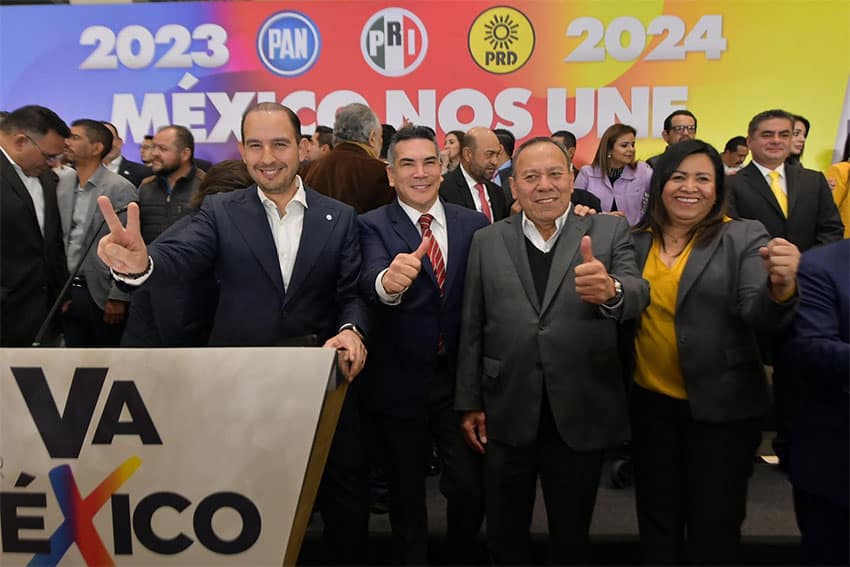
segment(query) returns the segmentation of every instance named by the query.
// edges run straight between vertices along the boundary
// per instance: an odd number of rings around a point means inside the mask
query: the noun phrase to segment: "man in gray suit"
[[[64,328],[66,344],[71,347],[118,347],[123,333],[130,294],[118,289],[107,267],[97,256],[95,245],[86,253],[86,248],[95,238],[99,239],[109,232],[97,204],[97,197],[107,195],[117,211],[136,199],[135,187],[127,179],[107,169],[101,162],[110,151],[113,137],[109,129],[99,121],[87,119],[73,121],[65,155],[76,165],[76,176],[61,179],[56,189],[69,271],[73,271],[79,262],[83,264],[70,289],[71,303],[64,306]]]
[[[541,478],[549,525],[551,563],[558,564],[586,561],[587,537],[601,470],[603,449],[628,439],[628,423],[624,371],[618,351],[618,323],[636,318],[649,302],[648,284],[640,277],[627,223],[620,217],[602,215],[579,217],[571,210],[572,177],[565,150],[548,138],[535,138],[524,143],[517,152],[511,187],[524,212],[476,232],[471,245],[464,298],[455,408],[464,414],[462,425],[468,443],[484,456],[488,543],[495,563],[530,564],[528,534],[533,509],[537,476]]]

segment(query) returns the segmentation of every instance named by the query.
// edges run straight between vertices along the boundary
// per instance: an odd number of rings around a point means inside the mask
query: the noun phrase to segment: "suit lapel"
[[[503,238],[507,249],[526,294],[530,303],[538,314],[541,312],[540,305],[530,269],[528,255],[525,243],[525,239],[522,229],[522,215],[516,215],[504,221],[508,225],[502,232]]]
[[[653,236],[651,232],[643,230],[639,232],[633,233],[632,237],[635,248],[637,263],[641,274],[642,274],[650,251],[653,243]]]
[[[785,166],[786,184],[788,217],[790,217],[794,208],[799,195],[799,177],[801,166],[800,168],[787,165]]]
[[[396,199],[391,204],[388,210],[388,214],[394,231],[407,246],[410,252],[415,251],[421,243],[421,235],[410,219],[401,207]],[[430,260],[427,255],[423,259],[422,268],[436,287],[439,289],[435,274],[431,265]],[[449,235],[449,241],[451,244],[451,235]],[[450,261],[452,255],[449,254]]]
[[[785,217],[774,194],[767,181],[752,161],[750,164],[736,175],[743,174],[748,177],[749,185],[765,200],[778,216],[784,219]],[[787,172],[788,168],[786,168],[786,182],[787,180]]]
[[[579,217],[571,212],[568,216],[555,248],[542,306],[541,313],[545,313],[567,275],[571,273],[570,266],[580,260],[577,256],[581,239],[588,231],[590,227],[591,217]]]
[[[461,169],[462,166],[459,165],[454,171],[456,188],[457,194],[462,201],[464,206],[473,210],[477,210],[468,185]]]
[[[679,284],[677,298],[677,311],[680,306],[691,289],[706,267],[722,239],[722,235],[726,228],[725,226],[721,228],[721,232],[706,245],[695,245],[687,259]]]
[[[0,152],[0,164],[2,164],[2,170],[0,170],[3,179],[9,186],[12,190],[25,205],[31,216],[32,221],[37,227],[37,218],[35,208],[32,199],[30,195],[13,166],[2,152]],[[42,232],[39,230],[39,234]]]
[[[246,243],[256,259],[280,293],[284,296],[284,287],[277,252],[271,232],[265,210],[256,193],[256,185],[243,191],[240,197],[226,203],[226,209],[236,229],[243,237]],[[307,223],[305,214],[305,227]]]
[[[462,237],[460,233],[462,227],[458,217],[458,211],[451,209],[446,209],[444,206],[446,216],[448,243],[448,260],[445,285],[446,296],[456,280],[461,269],[465,269],[466,265],[459,248]]]
[[[304,216],[301,236],[290,282],[284,301],[284,307],[288,304],[290,300],[297,292],[306,279],[320,255],[334,227],[339,220],[339,209],[333,205],[333,201],[317,199],[316,195],[309,189],[305,188],[308,207],[304,212]]]

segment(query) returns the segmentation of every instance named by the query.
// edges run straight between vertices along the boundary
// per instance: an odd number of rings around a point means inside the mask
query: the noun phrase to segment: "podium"
[[[206,349],[0,349],[0,525],[3,565],[294,565],[297,559],[347,387],[336,387],[335,352],[328,348],[210,348]]]

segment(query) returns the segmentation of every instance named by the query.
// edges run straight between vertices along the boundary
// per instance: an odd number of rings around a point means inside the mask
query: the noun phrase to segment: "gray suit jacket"
[[[83,242],[85,247],[92,239],[96,240],[83,262],[80,274],[85,276],[90,294],[97,305],[103,310],[107,299],[129,301],[129,294],[119,289],[112,277],[109,268],[97,257],[97,242],[110,231],[96,203],[96,198],[103,194],[109,197],[115,210],[124,208],[131,202],[136,200],[136,192],[130,181],[119,175],[110,171],[101,165],[89,180],[94,192],[89,219]],[[73,211],[73,195],[78,183],[77,176],[69,176],[61,179],[57,187],[57,193],[64,243],[67,250]],[[118,216],[126,223],[126,213]]]
[[[485,411],[488,438],[514,446],[526,446],[534,441],[537,434],[544,386],[562,439],[575,450],[595,450],[627,440],[628,423],[623,365],[618,352],[619,321],[635,319],[648,304],[648,284],[640,277],[626,219],[603,215],[580,217],[570,213],[557,242],[543,301],[538,302],[521,225],[523,216],[518,214],[477,232],[473,239],[468,263],[463,310],[455,408],[461,411]],[[583,302],[575,292],[575,267],[582,262],[579,242],[584,234],[591,235],[594,254],[623,285],[624,301],[610,316],[604,315],[601,307]]]
[[[695,246],[687,260],[679,284],[675,320],[675,327],[681,368],[693,418],[700,421],[723,422],[759,416],[765,412],[769,404],[768,389],[755,331],[779,332],[791,323],[797,299],[780,304],[769,298],[768,275],[757,250],[770,240],[760,221],[739,220],[725,223],[716,237],[707,244]],[[641,270],[645,264],[652,244],[652,233],[640,232],[633,235]]]

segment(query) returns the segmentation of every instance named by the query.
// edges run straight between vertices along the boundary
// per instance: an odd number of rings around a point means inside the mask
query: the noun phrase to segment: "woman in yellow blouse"
[[[636,228],[634,240],[643,275],[650,283],[651,302],[639,321],[635,342],[636,363],[632,404],[633,446],[637,510],[644,562],[655,564],[718,564],[734,562],[745,512],[747,487],[755,451],[761,439],[761,418],[768,406],[768,388],[756,340],[756,331],[776,331],[789,323],[793,314],[799,250],[784,239],[771,239],[758,221],[728,219],[724,214],[724,169],[718,152],[704,142],[693,140],[670,146],[658,162],[651,183],[646,216]]]
[[[830,187],[833,192],[833,198],[840,215],[844,228],[844,239],[850,238],[850,133],[848,133],[845,143],[842,161],[830,166],[824,174]]]

